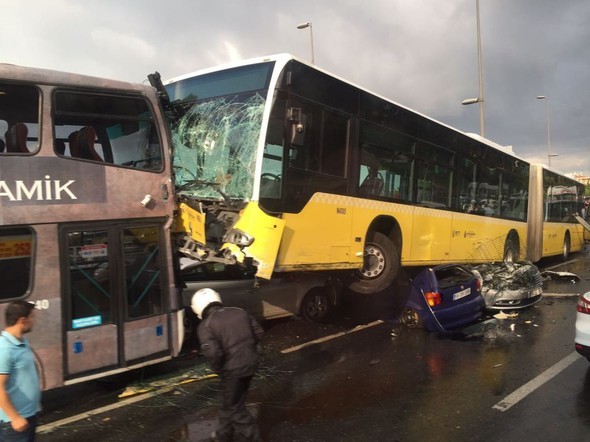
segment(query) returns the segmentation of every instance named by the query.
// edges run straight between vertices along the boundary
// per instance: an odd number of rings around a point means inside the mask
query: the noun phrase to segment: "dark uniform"
[[[260,441],[260,434],[255,420],[245,406],[246,397],[251,380],[259,364],[259,357],[256,346],[263,332],[261,326],[244,310],[234,307],[224,307],[214,304],[204,310],[204,318],[197,329],[202,352],[215,372],[219,374],[223,385],[223,401],[218,426],[214,438],[220,441],[240,440],[249,441]]]

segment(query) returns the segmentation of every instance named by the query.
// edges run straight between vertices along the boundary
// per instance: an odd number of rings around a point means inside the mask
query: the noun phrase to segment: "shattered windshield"
[[[252,195],[257,148],[270,76],[273,63],[262,63],[213,73],[187,79],[168,85],[167,90],[173,103],[187,104],[188,111],[172,129],[174,153],[175,184],[179,191],[197,198],[226,199],[249,199]]]

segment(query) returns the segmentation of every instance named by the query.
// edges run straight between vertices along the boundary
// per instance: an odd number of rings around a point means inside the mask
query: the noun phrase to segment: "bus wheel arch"
[[[364,258],[363,267],[355,272],[349,285],[349,289],[360,294],[372,294],[383,290],[390,286],[395,279],[401,266],[401,230],[395,220],[389,217],[379,217],[373,221],[366,235],[364,247]]]
[[[562,255],[561,257],[563,261],[566,261],[569,257],[571,249],[571,241],[570,232],[568,231],[567,230],[564,236],[564,240],[562,250]]]
[[[514,262],[518,260],[520,256],[520,242],[518,234],[515,230],[511,230],[507,235],[504,247],[503,260],[505,262]]]

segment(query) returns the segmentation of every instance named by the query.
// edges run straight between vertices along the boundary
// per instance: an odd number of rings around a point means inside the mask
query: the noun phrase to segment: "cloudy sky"
[[[0,29],[0,62],[54,69],[137,82],[144,81],[148,73],[158,70],[164,79],[233,60],[283,52],[288,52],[305,59],[311,59],[310,31],[295,28],[302,22],[312,22],[316,65],[363,87],[466,132],[480,133],[479,104],[461,106],[464,99],[478,96],[476,0],[301,0],[295,1],[249,0],[162,0],[2,0],[2,25]],[[512,145],[516,154],[530,161],[548,163],[547,104],[549,112],[551,152],[559,155],[551,158],[552,167],[568,173],[590,174],[590,0],[480,0],[480,12],[485,108],[485,136],[499,144]],[[540,95],[549,97],[548,101],[535,99]]]

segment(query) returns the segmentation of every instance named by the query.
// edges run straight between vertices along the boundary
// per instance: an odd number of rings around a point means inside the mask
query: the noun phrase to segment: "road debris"
[[[518,317],[518,312],[504,313],[506,312],[500,311],[500,313],[494,315],[494,318],[499,319],[505,319],[514,318]]]
[[[580,282],[580,277],[574,273],[568,272],[546,271],[540,274],[543,278],[548,279],[565,282],[574,283]]]

